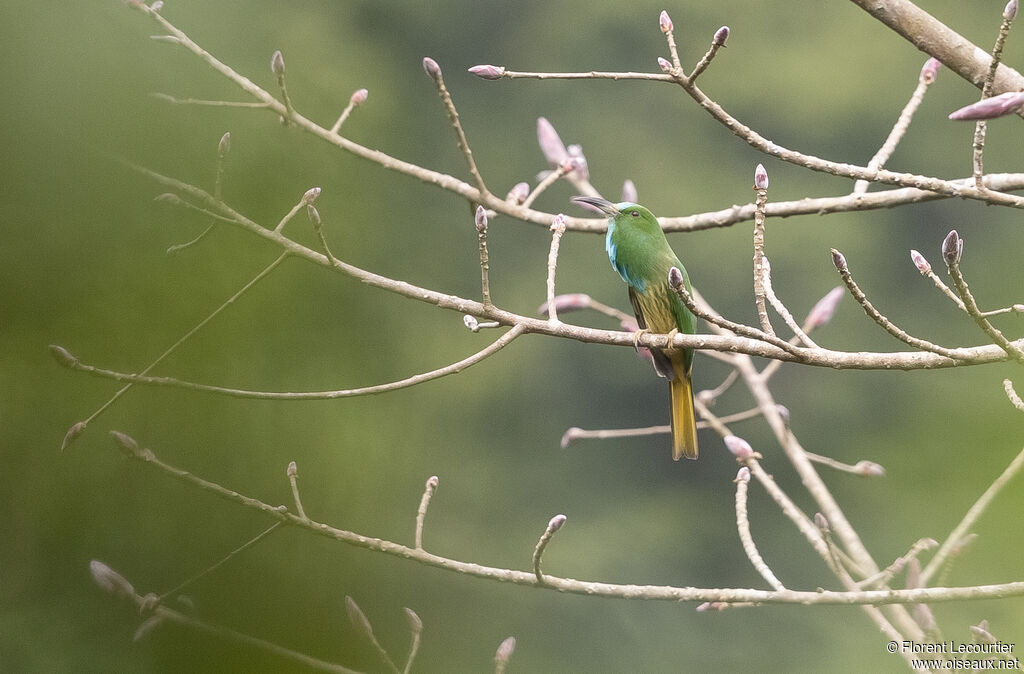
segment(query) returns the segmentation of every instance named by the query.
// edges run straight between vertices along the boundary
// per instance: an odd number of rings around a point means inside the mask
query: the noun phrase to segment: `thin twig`
[[[212,565],[185,580],[178,585],[159,596],[159,601],[164,602],[167,598],[175,595],[179,593],[185,588],[206,576],[242,552],[248,549],[267,536],[280,526],[285,523],[281,521],[277,521],[269,527],[242,545],[232,551]]]
[[[523,208],[529,208],[533,203],[545,190],[570,172],[573,168],[571,164],[567,162],[560,165],[546,174],[524,200],[522,204]]]
[[[805,450],[805,454],[812,462],[827,466],[835,470],[862,476],[881,476],[885,474],[883,467],[875,462],[862,460],[853,465],[844,463],[829,457],[813,453]]]
[[[539,539],[535,547],[533,554],[533,567],[535,576],[538,584],[545,585],[545,579],[541,570],[541,559],[544,551],[555,533],[564,525],[566,518],[565,514],[560,514],[553,517],[549,522],[544,532]]]
[[[956,291],[964,303],[965,309],[979,327],[1001,348],[1013,359],[1024,364],[1024,351],[1008,339],[982,315],[963,275],[958,261],[954,261],[947,266]]]
[[[283,508],[270,505],[199,477],[193,473],[164,463],[150,449],[124,448],[129,457],[139,460],[172,477],[192,486],[314,534],[363,548],[476,577],[582,595],[652,600],[705,602],[709,601],[849,605],[892,604],[956,601],[1024,596],[1024,582],[945,588],[923,588],[912,590],[845,591],[771,591],[746,589],[718,589],[664,586],[622,585],[562,578],[545,574],[542,582],[538,582],[535,571],[520,571],[490,567],[443,557],[385,540],[361,535],[311,520],[304,520]],[[769,484],[774,482],[763,470],[751,463],[751,472],[756,478],[760,472]],[[808,520],[814,537],[823,545],[817,530]],[[789,507],[800,512],[790,500]]]
[[[744,551],[754,567],[763,578],[775,589],[779,591],[784,591],[785,587],[767,565],[758,551],[751,535],[747,509],[747,494],[750,477],[750,470],[746,465],[740,468],[736,481],[735,505],[738,534]]]
[[[422,497],[417,510],[416,519],[414,541],[415,548],[419,551],[423,549],[422,541],[425,518],[431,499],[439,484],[439,478],[435,475],[427,479]]]
[[[934,539],[928,538],[924,538],[917,541],[906,554],[898,558],[890,565],[878,573],[858,582],[858,586],[862,588],[881,587],[886,586],[901,569],[912,559],[916,558],[920,553],[937,547],[938,543]]]
[[[1012,381],[1006,378],[1003,382],[1005,392],[1011,403],[1020,411],[1024,412],[1024,402],[1014,388]]]
[[[288,257],[289,252],[284,252],[205,318],[198,323],[148,365],[140,371],[138,377],[144,377],[150,371],[175,351],[224,310],[233,304],[248,291],[269,274]],[[93,421],[134,385],[130,377],[125,377],[126,384],[82,422],[83,428]]]
[[[335,399],[377,394],[404,388],[460,372],[494,354],[526,331],[524,326],[516,325],[483,349],[459,361],[438,369],[414,375],[405,379],[353,389],[301,392],[257,391],[196,383],[171,377],[158,377],[119,372],[100,368],[82,363],[72,356],[70,360],[61,355],[62,362],[69,368],[97,376],[135,384],[181,388],[195,391],[225,395],[230,397],[269,400],[316,400]],[[59,349],[67,353],[62,347],[51,347]]]
[[[546,284],[548,313],[550,322],[554,324],[558,324],[557,311],[557,306],[554,300],[555,296],[555,279],[560,242],[566,228],[564,216],[558,215],[551,226],[552,236],[547,264],[547,279]]]
[[[1000,63],[1004,44],[1012,24],[1013,16],[1004,12],[1000,28],[991,53],[991,60],[982,86],[981,99],[991,98],[996,72]],[[973,162],[975,185],[980,190],[985,189],[984,181],[983,156],[987,124],[986,120],[980,118],[976,123],[972,146],[973,152]]]
[[[288,465],[286,473],[289,481],[298,516],[303,519],[308,519],[301,502],[300,496],[297,483],[297,465],[295,461],[291,461]]]
[[[688,77],[691,84],[698,76],[704,72],[714,58],[720,48],[725,46],[725,41],[729,34],[729,27],[723,26],[714,35],[712,42],[707,51],[693,69]]]
[[[912,336],[897,326],[877,310],[860,289],[854,280],[843,255],[836,250],[832,248],[833,260],[838,262],[836,267],[851,295],[864,310],[866,314],[888,333],[903,342],[911,346],[953,359],[959,358],[960,350],[949,349]]]
[[[482,197],[490,195],[476,164],[457,111],[450,93],[446,87],[441,69],[433,59],[424,59],[424,67],[435,84],[450,122],[456,134],[457,144],[465,159],[470,173]]]
[[[179,98],[169,95],[161,93],[152,93],[152,97],[172,104],[183,105],[191,105],[221,107],[258,108],[266,108],[270,107],[268,103],[262,102],[242,102],[215,100],[208,100],[188,98]]]
[[[671,433],[671,425],[657,425],[648,427],[617,429],[604,429],[588,430],[576,427],[572,427],[566,430],[561,439],[560,446],[564,449],[579,440],[590,439],[599,439],[597,440],[628,437],[637,437]],[[721,416],[721,422],[732,423],[757,417],[761,415],[761,408],[752,408],[747,410],[729,415]],[[713,424],[707,420],[697,420],[696,425],[697,429],[714,428]]]
[[[811,348],[820,348],[808,335],[797,322],[783,302],[779,299],[774,291],[771,276],[771,266],[767,257],[762,257],[764,267],[763,284],[763,288],[764,296],[783,319],[786,324],[794,333],[796,339]],[[795,343],[791,339],[789,343]]]
[[[939,549],[921,573],[921,585],[926,585],[931,578],[939,569],[953,550],[969,532],[997,495],[1016,475],[1024,466],[1024,449],[1022,449],[1001,474],[996,478],[968,511],[960,522],[947,537]]]
[[[478,235],[479,260],[481,277],[481,300],[484,307],[489,308],[493,306],[490,294],[489,279],[489,254],[487,244],[487,236],[488,220],[486,211],[482,206],[478,206],[475,215],[475,225]]]
[[[759,322],[762,330],[767,334],[774,337],[775,333],[769,319],[765,302],[765,263],[764,248],[765,226],[765,207],[767,200],[768,179],[763,167],[759,164],[755,173],[755,206],[753,240],[753,282],[755,301]]]
[[[883,144],[867,164],[867,169],[874,169],[881,168],[890,157],[905,134],[917,109],[920,105],[928,88],[935,80],[935,73],[931,66],[938,63],[933,59],[929,59],[920,73],[918,83],[915,89]],[[858,180],[855,184],[853,194],[862,194],[866,192],[870,183],[865,180]]]

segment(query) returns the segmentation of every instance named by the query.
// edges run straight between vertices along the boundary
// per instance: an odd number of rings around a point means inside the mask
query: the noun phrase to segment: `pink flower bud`
[[[306,191],[303,196],[301,200],[304,204],[308,205],[314,203],[320,195],[322,191],[320,187],[313,187]]]
[[[623,182],[621,195],[622,197],[622,201],[626,202],[637,203],[638,199],[637,189],[633,181],[628,179]]]
[[[816,512],[813,519],[815,524],[820,531],[824,533],[830,531],[830,526],[828,520],[821,512]]]
[[[750,470],[747,466],[742,466],[738,471],[736,477],[734,481],[736,482],[749,483],[751,475]]]
[[[959,263],[963,252],[964,242],[960,237],[956,230],[951,230],[944,240],[941,248],[942,256],[948,267]]]
[[[1006,92],[977,102],[961,108],[955,111],[948,116],[950,120],[971,120],[990,119],[1013,113],[1019,112],[1024,104],[1024,92]]]
[[[763,165],[759,163],[755,168],[754,179],[754,187],[758,190],[764,190],[768,189],[769,183],[768,175]]]
[[[549,228],[553,232],[561,231],[564,232],[566,228],[566,217],[563,213],[558,213],[554,218]]]
[[[424,57],[422,63],[423,68],[426,74],[434,80],[438,81],[442,78],[442,73],[439,64],[433,59],[429,57]]]
[[[514,651],[516,646],[516,639],[512,635],[503,640],[496,651],[494,660],[496,664],[496,668],[500,668],[503,671]]]
[[[279,77],[283,76],[285,73],[285,65],[282,54],[280,50],[277,50],[272,54],[271,67],[272,72]]]
[[[505,73],[505,68],[491,65],[477,65],[468,69],[469,72],[483,79],[492,80],[497,80],[502,78]]]
[[[924,64],[920,74],[919,79],[929,84],[935,81],[941,62],[934,58],[929,58]]]
[[[567,518],[564,514],[559,514],[550,519],[547,529],[552,532],[558,531],[564,524]]]
[[[475,226],[478,232],[482,233],[486,231],[488,223],[486,212],[482,205],[477,207],[475,214]]]
[[[911,259],[916,268],[923,274],[929,273],[932,269],[930,263],[925,259],[923,255],[916,250],[911,250]]]
[[[663,10],[660,14],[659,19],[659,24],[660,28],[663,33],[667,33],[673,30],[673,23],[667,11]]]
[[[537,131],[538,143],[548,163],[553,167],[559,167],[569,156],[567,151],[557,132],[549,121],[543,117],[539,117],[537,123]]]
[[[831,254],[833,263],[840,272],[848,270],[847,262],[845,256],[840,252],[835,249],[831,249]]]
[[[727,26],[722,26],[715,32],[713,39],[713,44],[722,47],[724,47],[727,40],[730,34],[730,28]]]
[[[734,435],[727,435],[722,439],[728,450],[735,456],[738,461],[745,461],[754,456],[754,452],[751,446],[746,440]]]
[[[880,477],[885,475],[884,467],[873,461],[861,460],[854,466],[858,474],[871,477]]]
[[[831,319],[839,302],[842,298],[844,294],[844,290],[842,286],[837,286],[830,291],[815,304],[809,312],[805,321],[805,325],[810,329],[820,327],[828,323]]]
[[[524,203],[530,192],[529,184],[525,182],[520,182],[513,186],[506,196],[506,201],[511,201],[516,204],[520,204]]]
[[[1005,7],[1002,15],[1004,19],[1008,21],[1012,21],[1016,17],[1018,9],[1018,0],[1009,0]]]
[[[572,144],[567,147],[567,152],[572,163],[572,170],[576,173],[578,177],[584,180],[589,180],[589,171],[587,161],[580,144]]]
[[[351,95],[350,100],[350,105],[357,106],[365,103],[368,98],[368,89],[362,88],[357,90]]]
[[[657,61],[660,69],[664,72],[668,73],[672,70],[673,66],[671,62],[666,59],[662,57],[658,57]]]

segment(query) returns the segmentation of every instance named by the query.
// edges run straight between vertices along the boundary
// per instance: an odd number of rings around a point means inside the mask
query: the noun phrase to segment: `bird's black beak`
[[[581,196],[576,196],[571,199],[571,201],[586,208],[610,217],[614,217],[620,213],[615,205],[607,200],[599,197]]]

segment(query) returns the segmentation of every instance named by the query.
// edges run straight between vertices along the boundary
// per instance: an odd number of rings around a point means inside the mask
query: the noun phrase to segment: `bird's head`
[[[614,220],[616,226],[635,227],[646,230],[660,230],[657,219],[647,208],[632,202],[613,203],[602,198],[586,196],[575,196],[571,201],[593,211],[597,212]]]

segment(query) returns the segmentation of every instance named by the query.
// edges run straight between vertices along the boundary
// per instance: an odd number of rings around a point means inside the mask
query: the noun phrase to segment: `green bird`
[[[628,286],[629,297],[640,329],[637,337],[645,331],[672,335],[676,333],[695,334],[696,320],[669,285],[669,271],[674,267],[680,271],[685,288],[690,291],[690,283],[685,269],[672,250],[656,218],[647,208],[631,202],[613,203],[601,198],[579,196],[572,198],[574,202],[592,207],[609,217],[606,248],[611,264]],[[670,380],[672,419],[673,457],[676,461],[683,456],[695,460],[698,456],[698,450],[691,381],[693,349],[663,349],[650,347],[657,373]]]

